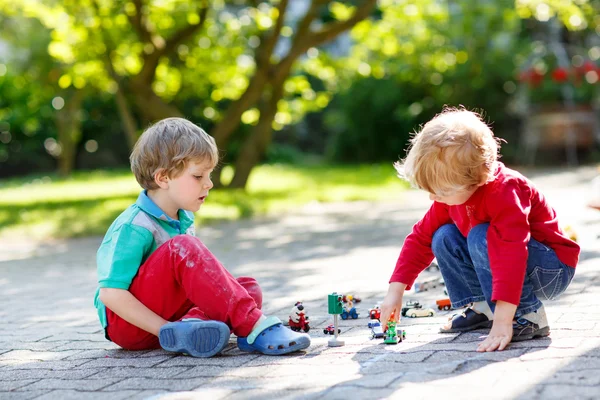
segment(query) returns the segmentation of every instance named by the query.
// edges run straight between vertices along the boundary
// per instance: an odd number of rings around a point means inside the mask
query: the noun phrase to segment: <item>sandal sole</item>
[[[549,326],[543,328],[541,328],[529,335],[527,335],[513,336],[511,342],[517,342],[534,339],[534,338],[539,337],[544,337],[549,336],[550,332]]]
[[[175,352],[188,354],[195,357],[205,358],[214,356],[223,350],[229,341],[230,332],[228,327],[224,323],[216,321],[202,321],[184,325],[180,322],[166,324],[160,331],[159,336],[160,345],[164,350]]]

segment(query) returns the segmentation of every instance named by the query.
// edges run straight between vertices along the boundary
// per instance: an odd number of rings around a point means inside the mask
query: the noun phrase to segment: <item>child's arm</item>
[[[513,320],[517,307],[517,305],[503,301],[497,301],[496,303],[492,328],[487,338],[478,346],[477,351],[482,352],[489,352],[497,350],[503,350],[511,341],[513,333]]]
[[[123,289],[109,288],[101,288],[99,296],[102,303],[120,317],[126,321],[152,334],[158,336],[161,327],[168,322],[149,309],[136,298],[128,291]]]
[[[383,328],[387,327],[387,323],[390,318],[390,314],[394,313],[394,320],[397,321],[399,320],[402,307],[402,301],[404,292],[407,285],[403,283],[399,282],[393,282],[389,284],[388,292],[384,300],[381,305],[381,310],[380,321]]]

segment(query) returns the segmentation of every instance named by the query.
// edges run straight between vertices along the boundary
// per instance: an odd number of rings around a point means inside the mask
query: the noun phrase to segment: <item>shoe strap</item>
[[[252,345],[260,333],[269,328],[273,326],[278,324],[282,324],[282,322],[279,318],[274,316],[271,316],[266,318],[263,322],[250,333],[246,339],[248,344]]]

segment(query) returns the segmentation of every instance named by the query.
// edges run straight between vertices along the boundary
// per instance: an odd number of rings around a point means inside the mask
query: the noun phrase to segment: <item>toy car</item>
[[[381,306],[377,305],[373,308],[369,309],[369,318],[372,319],[380,319],[381,311],[380,307]]]
[[[439,310],[449,310],[452,308],[450,299],[449,298],[446,298],[442,299],[436,300],[436,303]]]
[[[405,307],[402,308],[401,313],[402,316],[406,316],[407,311],[411,309],[418,309],[422,308],[422,305],[418,302],[420,301],[413,300],[415,301],[408,301],[405,303]]]
[[[380,322],[369,322],[367,327],[371,328],[371,338],[373,339],[378,338],[382,338],[386,335],[384,333]]]
[[[327,334],[334,335],[335,331],[334,325],[332,324],[329,325],[323,329],[324,334]],[[338,328],[338,334],[341,333],[341,329]]]
[[[414,308],[407,311],[405,316],[413,318],[420,317],[430,317],[434,316],[434,310],[430,308]]]
[[[344,320],[349,319],[347,318],[357,319],[359,314],[357,312],[355,307],[353,307],[349,309],[345,308],[340,317]]]

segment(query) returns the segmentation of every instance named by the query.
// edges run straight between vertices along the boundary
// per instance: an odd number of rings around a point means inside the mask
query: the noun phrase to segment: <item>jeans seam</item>
[[[515,319],[522,317],[524,315],[535,311],[542,307],[542,303],[538,298],[536,303],[532,305],[522,309],[518,309],[515,313]]]
[[[480,301],[486,301],[485,296],[476,296],[472,297],[469,297],[465,299],[463,299],[457,302],[452,302],[453,309],[454,308],[459,308],[469,304],[472,303]]]

